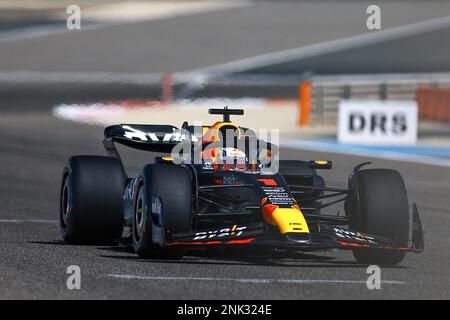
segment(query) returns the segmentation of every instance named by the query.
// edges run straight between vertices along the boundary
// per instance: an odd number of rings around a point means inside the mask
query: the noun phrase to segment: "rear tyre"
[[[136,197],[133,210],[132,231],[133,245],[136,253],[142,258],[169,259],[181,259],[185,253],[185,249],[181,248],[165,247],[152,242],[152,233],[153,223],[151,214],[152,202],[155,197],[159,198],[161,202],[164,230],[164,234],[187,233],[192,232],[192,202],[193,198],[191,177],[189,171],[183,167],[169,164],[153,164],[145,167],[139,180],[137,187]]]
[[[125,176],[123,168],[118,160],[110,157],[98,156],[75,156],[68,159],[64,170],[60,193],[60,212],[59,216],[60,232],[65,242],[72,245],[83,244],[102,244],[111,243],[122,235],[123,221],[123,205],[122,200],[125,183]]]
[[[397,171],[385,169],[371,169],[360,171],[355,178],[353,185],[354,196],[351,203],[346,203],[346,210],[351,210],[352,220],[351,228],[355,230],[392,239],[399,246],[407,246],[409,237],[409,207],[407,193],[403,179]],[[353,255],[358,262],[364,264],[394,265],[399,263],[403,260],[405,253],[401,251],[379,249],[353,248]]]

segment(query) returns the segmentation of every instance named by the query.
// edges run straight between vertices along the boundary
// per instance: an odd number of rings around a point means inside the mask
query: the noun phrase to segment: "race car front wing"
[[[323,224],[316,231],[312,231],[308,237],[299,237],[298,234],[281,234],[275,230],[271,229],[264,223],[256,223],[244,225],[234,225],[214,230],[200,230],[192,234],[178,234],[170,235],[170,239],[166,239],[162,245],[167,246],[179,246],[195,248],[213,246],[247,245],[263,247],[269,247],[297,251],[311,251],[331,249],[335,249],[350,250],[356,247],[361,247],[378,249],[407,251],[419,253],[423,251],[424,247],[423,231],[416,204],[413,205],[413,218],[412,237],[409,245],[405,246],[400,246],[396,244],[394,240],[383,237],[368,234],[333,225]]]

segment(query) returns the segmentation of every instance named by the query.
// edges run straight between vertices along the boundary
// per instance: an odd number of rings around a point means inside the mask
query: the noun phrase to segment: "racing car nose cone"
[[[311,240],[310,235],[309,233],[286,233],[284,235],[287,241],[305,244],[309,244]]]

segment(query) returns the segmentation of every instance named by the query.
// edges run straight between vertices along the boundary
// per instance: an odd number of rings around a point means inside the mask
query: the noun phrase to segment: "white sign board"
[[[416,101],[401,101],[387,100],[383,101],[367,100],[342,100],[339,105],[338,124],[338,139],[339,143],[365,145],[413,145],[417,143],[418,118],[418,110]]]

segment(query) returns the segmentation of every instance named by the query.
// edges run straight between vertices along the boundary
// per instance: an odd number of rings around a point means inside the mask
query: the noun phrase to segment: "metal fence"
[[[312,110],[312,121],[319,123],[325,123],[336,120],[339,102],[344,99],[397,100],[416,100],[419,88],[433,88],[436,95],[440,90],[450,88],[450,78],[448,74],[430,74],[426,75],[396,75],[374,76],[356,76],[334,77],[316,77],[311,79],[313,85]],[[425,106],[421,100],[421,108],[435,108],[434,104],[439,103],[441,109],[444,99],[438,100],[432,100],[428,99],[428,105]],[[438,119],[434,116],[433,120]]]
[[[174,74],[175,96],[179,98],[189,98],[218,96],[225,97],[252,97],[294,99],[299,102],[299,85],[303,79],[310,81],[312,86],[311,101],[311,124],[318,124],[331,123],[336,121],[339,102],[344,99],[396,100],[413,100],[417,98],[417,89],[423,86],[435,88],[450,88],[450,73],[393,74],[365,75],[335,75],[331,76],[311,75],[277,75],[255,74]]]

